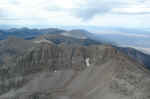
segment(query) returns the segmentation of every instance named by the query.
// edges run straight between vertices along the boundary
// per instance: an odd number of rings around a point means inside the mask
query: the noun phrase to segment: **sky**
[[[150,0],[0,0],[0,25],[11,25],[28,26],[32,26],[41,25],[45,26],[49,25],[64,26],[86,26],[105,27],[113,27],[132,28],[136,28],[149,29],[150,27],[150,20],[149,22],[150,14]]]
[[[150,53],[150,43],[149,45],[150,39],[150,0],[0,0],[0,28],[7,27],[17,27],[42,28],[58,27],[59,28],[69,29],[78,28],[85,29],[93,33],[97,33],[103,35],[103,33],[105,37],[108,37],[113,40],[119,40],[115,42],[119,42],[128,43],[134,44],[130,46],[136,45],[137,46],[141,48],[148,48],[148,49]]]

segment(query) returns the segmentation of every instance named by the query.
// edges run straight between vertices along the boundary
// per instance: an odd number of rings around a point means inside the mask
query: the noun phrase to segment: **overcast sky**
[[[136,28],[150,28],[150,0],[0,0],[0,25],[18,25],[22,26],[35,25],[47,25],[74,26],[104,26],[115,27]]]

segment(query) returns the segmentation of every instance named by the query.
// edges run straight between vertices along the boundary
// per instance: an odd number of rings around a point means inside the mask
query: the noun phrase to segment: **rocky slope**
[[[147,68],[150,69],[150,55],[148,54],[143,53],[135,49],[127,47],[117,47],[118,50],[124,53],[132,58],[142,64]]]
[[[22,56],[17,57],[15,64],[11,66],[8,70],[7,68],[3,68],[5,71],[1,77],[2,78],[0,85],[1,86],[0,90],[1,94],[0,99],[150,99],[150,86],[149,88],[150,81],[150,72],[146,69],[139,63],[133,60],[127,56],[108,45],[93,45],[89,46],[73,45],[68,45],[62,44],[58,45],[47,43],[42,43],[37,46],[33,48],[28,51]],[[6,77],[6,73],[9,74]]]
[[[21,38],[13,37],[15,36],[11,36],[9,37],[7,38],[9,39],[1,40],[0,43],[0,65],[9,63],[11,59],[19,55],[23,55],[23,54],[27,49],[32,48],[32,47],[38,45],[28,40],[25,40]]]

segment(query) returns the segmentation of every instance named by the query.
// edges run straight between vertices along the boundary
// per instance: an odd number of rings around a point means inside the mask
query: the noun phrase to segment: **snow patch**
[[[90,62],[90,58],[86,58],[85,63],[86,61],[86,66],[89,67],[90,65],[89,60]]]

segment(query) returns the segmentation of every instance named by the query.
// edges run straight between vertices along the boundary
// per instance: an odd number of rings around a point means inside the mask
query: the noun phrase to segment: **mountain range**
[[[0,42],[0,99],[149,99],[150,97],[150,70],[149,72],[150,64],[149,62],[150,56],[132,48],[127,48],[116,46],[115,43],[106,40],[98,39],[98,36],[91,33],[85,30],[73,30],[69,31],[60,29],[48,28],[50,29],[34,29],[23,28],[19,29],[0,30],[1,39]]]
[[[100,34],[100,35],[88,32],[88,31],[81,29],[77,29],[68,31],[66,30],[56,28],[40,29],[39,29],[19,28],[21,29],[14,28],[9,29],[1,30],[0,31],[0,38],[2,41],[2,42],[6,40],[6,41],[8,40],[9,41],[10,39],[10,45],[11,43],[11,39],[8,38],[16,37],[16,39],[21,39],[21,37],[23,41],[23,38],[25,42],[30,40],[36,42],[36,41],[47,40],[52,42],[56,44],[64,43],[71,44],[75,44],[85,45],[89,45],[94,43],[95,44],[108,44],[112,45],[118,49],[120,51],[128,55],[137,61],[149,68],[150,68],[150,63],[149,58],[150,60],[150,55],[142,52],[143,51],[139,50],[129,47],[122,47],[117,44],[115,40],[113,41],[108,38],[107,39],[108,36]],[[7,46],[6,44],[2,44],[2,45]],[[108,37],[113,37],[111,35]],[[124,41],[124,39],[121,40]],[[14,45],[13,43],[12,45]]]

